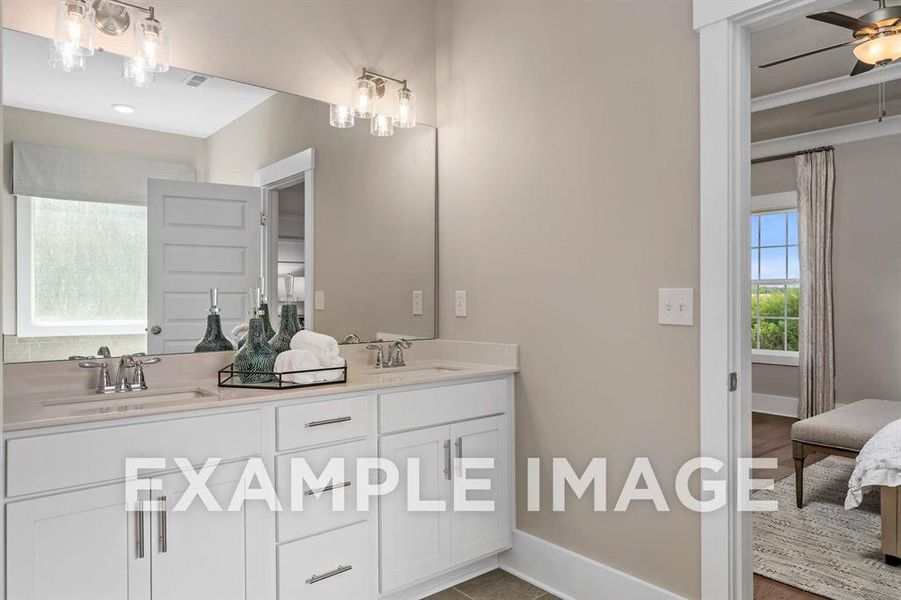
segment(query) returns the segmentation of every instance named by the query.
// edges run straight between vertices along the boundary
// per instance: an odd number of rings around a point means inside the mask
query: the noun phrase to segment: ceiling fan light
[[[867,64],[875,65],[890,62],[901,58],[901,35],[895,33],[872,38],[854,47],[853,52],[857,59]]]

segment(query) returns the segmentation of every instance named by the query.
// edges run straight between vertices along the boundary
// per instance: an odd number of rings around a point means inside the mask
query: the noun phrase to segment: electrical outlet
[[[693,288],[660,288],[658,291],[658,324],[665,325],[692,326],[694,313],[693,308]]]
[[[412,315],[417,316],[423,315],[423,290],[414,290],[412,298]]]
[[[314,293],[314,310],[325,310],[325,292],[321,290],[316,290]]]
[[[467,294],[466,290],[455,290],[455,317],[467,317]]]

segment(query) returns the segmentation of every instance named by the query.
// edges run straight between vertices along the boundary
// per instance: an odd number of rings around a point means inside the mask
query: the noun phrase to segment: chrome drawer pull
[[[349,421],[353,420],[351,416],[345,416],[336,418],[310,422],[306,423],[306,427],[313,427],[340,423]]]
[[[345,488],[350,486],[351,482],[348,481],[344,482],[333,484],[314,490],[313,489],[305,491],[305,495],[314,495],[330,491],[337,489]]]
[[[313,584],[329,578],[346,572],[352,570],[352,565],[339,565],[336,569],[320,575],[314,575],[310,578],[306,580],[306,584]]]
[[[143,559],[145,554],[144,543],[144,518],[143,501],[138,500],[136,504],[137,508],[135,512],[136,516],[136,522],[137,534],[136,538],[137,550],[137,559]]]
[[[160,553],[166,553],[168,548],[167,521],[167,517],[166,496],[160,496],[158,499],[161,507],[159,515],[160,532],[159,537],[159,549]]]
[[[447,480],[452,480],[451,463],[451,456],[450,441],[449,439],[444,442],[443,446],[445,453],[445,460],[444,473]]]

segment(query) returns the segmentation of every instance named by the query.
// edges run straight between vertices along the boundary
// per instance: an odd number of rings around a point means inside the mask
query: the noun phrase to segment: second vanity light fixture
[[[354,128],[356,118],[370,119],[370,133],[377,137],[388,137],[393,135],[395,128],[407,129],[415,127],[417,102],[416,97],[407,86],[407,80],[388,76],[364,68],[360,77],[354,82],[350,105],[330,105],[330,125],[337,128]],[[385,95],[387,82],[392,82],[400,86],[394,98],[393,112],[389,114],[377,111],[377,101]]]
[[[57,7],[55,33],[48,62],[51,67],[68,72],[80,72],[85,70],[85,58],[94,55],[94,28],[110,36],[117,36],[126,32],[132,24],[131,10],[148,15],[134,25],[134,54],[130,57],[125,57],[122,76],[136,87],[144,88],[152,85],[155,75],[169,70],[169,36],[155,17],[155,12],[152,6],[146,8],[119,0],[61,0]]]

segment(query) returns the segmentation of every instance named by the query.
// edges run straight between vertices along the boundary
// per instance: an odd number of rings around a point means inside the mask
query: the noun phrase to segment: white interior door
[[[140,531],[147,532],[147,513],[127,512],[124,504],[125,496],[124,485],[119,484],[7,504],[6,573],[7,598],[19,600],[150,600],[150,554],[148,546],[140,555]]]
[[[450,530],[450,518],[448,510],[427,512],[408,511],[407,497],[408,479],[407,459],[418,458],[420,462],[420,499],[424,501],[444,500],[447,509],[451,508],[451,466],[450,429],[447,425],[425,429],[385,436],[380,441],[380,456],[394,463],[400,472],[400,482],[392,493],[380,498],[379,510],[380,528],[381,593],[385,592],[428,577],[451,567]]]
[[[228,335],[233,327],[247,319],[252,301],[248,290],[257,285],[261,270],[261,189],[254,187],[149,179],[148,187],[148,354],[191,352],[205,330],[210,288],[218,288],[223,331]]]
[[[226,511],[232,496],[239,487],[245,461],[218,467],[206,484],[222,511],[209,511],[198,498],[184,511],[173,511],[188,485],[182,473],[164,476],[162,490],[154,493],[154,499],[165,498],[165,510],[153,514],[149,544],[152,555],[152,600],[253,600],[264,596],[258,587],[261,575],[258,558],[265,552],[258,532],[263,529],[264,507],[260,501],[249,502],[239,511]]]
[[[467,491],[465,499],[471,502],[494,501],[494,511],[452,511],[451,516],[451,551],[453,564],[459,564],[499,550],[511,545],[511,518],[509,496],[509,475],[507,429],[506,416],[497,416],[454,424],[450,427],[456,459],[494,459],[494,469],[469,469],[466,477],[471,480],[489,480],[491,489]],[[461,464],[455,460],[455,488],[462,473]]]

